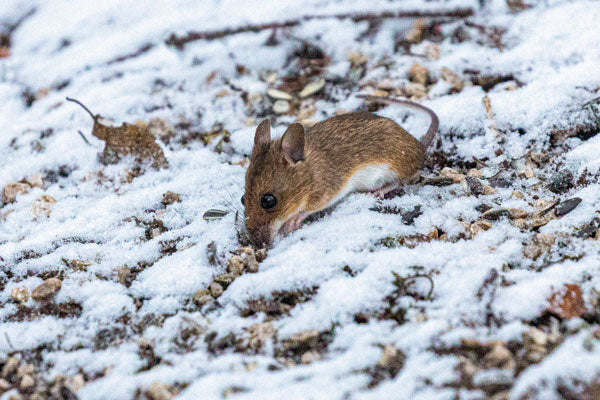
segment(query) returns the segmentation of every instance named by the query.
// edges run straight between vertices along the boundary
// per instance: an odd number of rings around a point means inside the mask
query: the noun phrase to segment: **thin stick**
[[[473,15],[474,11],[470,8],[456,8],[458,9],[443,11],[387,11],[379,13],[368,12],[366,13],[345,13],[330,15],[306,15],[296,19],[279,22],[251,25],[235,28],[227,28],[222,30],[198,32],[193,31],[181,36],[172,33],[165,43],[170,46],[173,46],[181,50],[187,43],[199,40],[211,40],[221,38],[225,36],[248,32],[259,32],[264,30],[297,26],[302,22],[312,20],[320,20],[332,18],[337,19],[351,19],[355,22],[392,18],[444,17],[463,18]]]
[[[73,102],[79,105],[91,116],[93,120],[96,120],[98,116],[93,114],[84,104],[77,100],[72,98],[66,97],[66,100],[69,101]]]
[[[7,332],[4,332],[5,337],[7,341],[7,342],[11,349],[16,350],[12,343],[11,342],[10,338],[9,337]]]
[[[87,145],[92,146],[90,142],[88,140],[80,130],[78,130],[79,135],[80,135]]]

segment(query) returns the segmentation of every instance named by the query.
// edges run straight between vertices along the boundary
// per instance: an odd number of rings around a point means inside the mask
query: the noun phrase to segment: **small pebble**
[[[244,262],[241,256],[240,256],[235,255],[228,259],[227,272],[228,272],[237,276],[241,275],[243,272],[244,266]]]
[[[484,185],[483,188],[483,194],[486,195],[492,195],[497,193],[497,190],[491,186],[489,185]]]
[[[465,183],[467,187],[468,192],[476,196],[478,196],[484,193],[484,189],[483,185],[480,180],[476,178],[471,176],[467,176],[465,179]]]
[[[75,393],[79,391],[85,384],[85,380],[83,375],[81,374],[77,374],[67,379],[66,384],[66,385],[71,391]]]
[[[174,396],[169,385],[159,382],[154,382],[148,390],[147,393],[148,397],[152,400],[171,400]]]
[[[416,63],[411,66],[408,72],[408,78],[413,82],[424,86],[427,84],[429,72],[427,68],[420,64]]]
[[[213,298],[211,294],[211,291],[207,289],[202,289],[195,292],[192,299],[198,306],[201,306],[213,300]]]
[[[500,219],[501,217],[506,216],[508,217],[510,214],[510,210],[508,209],[502,208],[498,208],[496,209],[492,209],[485,212],[482,216],[484,219],[492,221],[496,221]]]
[[[452,178],[454,183],[460,183],[465,180],[465,175],[460,173],[452,168],[446,167],[442,169],[441,174],[442,175],[446,177]]]
[[[33,375],[35,370],[35,369],[33,365],[33,364],[26,363],[28,364],[21,364],[17,370],[17,377],[21,378],[22,377],[26,375]]]
[[[470,225],[469,229],[471,234],[472,239],[473,238],[475,237],[481,232],[489,230],[492,226],[492,225],[489,221],[479,220],[481,221],[477,221]]]
[[[224,288],[228,287],[235,279],[236,276],[232,274],[221,274],[214,277],[213,281],[217,283],[223,287]]]
[[[301,363],[304,364],[310,364],[321,359],[321,358],[320,354],[316,351],[314,350],[310,350],[302,354],[301,359]]]
[[[27,288],[15,287],[13,287],[11,291],[11,298],[15,301],[19,303],[23,303],[27,302],[29,298],[29,294]]]
[[[427,97],[427,90],[425,86],[419,83],[412,82],[408,82],[402,89],[406,97],[408,97],[411,99],[422,99]]]
[[[215,298],[217,298],[223,294],[223,287],[219,284],[214,282],[209,285],[209,289],[211,293],[211,295]]]
[[[273,105],[273,111],[278,114],[282,114],[287,113],[290,109],[290,105],[288,101],[282,100],[277,100]]]
[[[12,387],[12,385],[6,379],[2,378],[0,378],[0,394],[1,394],[11,389]]]
[[[258,272],[258,262],[254,254],[250,254],[248,255],[247,255],[245,263],[247,271],[250,273],[254,273]]]
[[[32,291],[31,296],[34,300],[39,301],[43,301],[48,300],[55,296],[58,291],[60,290],[62,283],[59,279],[55,278],[50,278],[45,280],[42,284],[37,287]]]
[[[377,88],[383,90],[390,91],[394,89],[396,87],[395,86],[394,82],[390,79],[387,79],[387,78],[377,83]]]
[[[123,285],[125,285],[131,277],[132,275],[130,268],[126,266],[124,266],[117,268],[116,271],[119,283]]]
[[[30,375],[24,375],[21,379],[20,385],[20,389],[24,391],[26,391],[30,389],[35,385],[35,381],[33,377]]]
[[[1,372],[2,376],[2,378],[6,378],[15,373],[17,370],[19,366],[19,361],[17,358],[13,357],[8,357],[8,358],[4,364],[4,365]]]

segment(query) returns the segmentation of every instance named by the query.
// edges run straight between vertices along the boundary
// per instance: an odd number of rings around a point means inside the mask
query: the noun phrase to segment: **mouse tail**
[[[424,111],[429,115],[431,120],[430,125],[427,131],[420,141],[424,149],[427,150],[432,143],[438,130],[439,124],[439,119],[434,111],[418,103],[406,100],[404,100],[379,96],[367,95],[357,95],[357,97],[366,99],[368,100],[381,102],[389,104],[393,103],[403,105],[416,110]]]

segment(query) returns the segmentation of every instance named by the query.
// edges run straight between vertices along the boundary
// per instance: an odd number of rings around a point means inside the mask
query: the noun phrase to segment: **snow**
[[[79,399],[131,399],[158,381],[178,387],[177,399],[384,398],[439,399],[486,397],[479,388],[460,387],[460,355],[438,350],[459,347],[462,339],[523,343],[522,334],[540,322],[551,296],[567,284],[579,285],[589,313],[582,319],[560,322],[564,339],[538,364],[529,365],[514,379],[509,398],[558,399],[558,386],[574,390],[600,377],[599,331],[600,255],[598,239],[576,237],[582,226],[600,216],[600,135],[553,142],[552,133],[597,123],[583,104],[599,96],[600,38],[600,3],[586,0],[531,2],[532,8],[513,14],[504,2],[461,0],[442,2],[365,0],[257,1],[156,1],[151,3],[109,0],[76,6],[64,1],[11,0],[0,3],[0,30],[32,11],[11,34],[10,57],[0,60],[0,188],[39,172],[46,176],[44,188],[34,188],[0,210],[0,364],[10,355],[40,354],[35,374],[46,380],[83,373],[88,382],[76,393]],[[330,59],[322,75],[328,80],[323,94],[305,101],[318,110],[309,120],[320,121],[340,110],[353,111],[365,104],[355,94],[370,93],[383,78],[401,87],[408,82],[407,71],[415,62],[424,65],[437,82],[422,102],[440,116],[440,149],[456,161],[484,160],[482,183],[487,184],[498,170],[503,177],[524,164],[529,152],[549,154],[551,160],[536,168],[535,178],[510,177],[511,186],[479,197],[467,194],[461,183],[440,187],[407,182],[402,196],[380,201],[365,193],[351,193],[322,216],[276,242],[257,271],[237,277],[215,302],[199,308],[191,297],[226,271],[227,260],[236,249],[245,173],[244,159],[251,153],[255,126],[264,118],[272,118],[272,136],[279,137],[296,117],[272,115],[261,71],[273,70],[283,77],[295,68],[287,59],[303,40],[319,45]],[[295,19],[302,16],[407,10],[450,10],[461,7],[475,8],[471,23],[503,30],[501,50],[475,27],[467,28],[472,39],[459,43],[449,38],[465,19],[441,23],[440,59],[421,58],[431,39],[411,47],[412,56],[394,50],[395,39],[412,27],[412,19],[385,19],[374,34],[361,39],[370,24],[337,18],[315,19],[278,31],[279,45],[264,46],[272,31],[250,32],[192,42],[180,51],[164,43],[170,35]],[[81,100],[92,111],[120,123],[163,119],[176,131],[169,144],[157,139],[170,165],[128,181],[127,162],[104,167],[97,159],[105,144],[91,135],[92,120],[80,107],[63,99],[67,96]],[[521,229],[505,216],[472,238],[467,225],[481,219],[480,205],[538,211],[537,200],[560,201],[575,197],[583,199],[577,209],[535,230]],[[24,318],[15,317],[20,310],[43,307],[30,297],[22,306],[10,298],[13,288],[35,289],[47,276],[59,276],[63,285],[53,301],[57,304],[77,303],[82,310],[64,318],[44,313]],[[314,363],[292,365],[278,351],[293,335],[309,329],[331,333],[331,340]],[[477,84],[452,94],[440,75],[444,66],[466,79],[465,69],[511,78],[486,92]],[[261,312],[244,317],[249,302],[293,291],[312,293],[288,312],[273,318]],[[252,325],[270,320],[276,334],[255,352],[237,344],[217,351],[209,344],[232,335],[242,343],[248,342]],[[370,388],[371,374],[388,344],[405,354],[400,372]],[[392,104],[377,113],[395,119],[418,138],[426,131],[429,118]],[[558,195],[545,189],[554,172],[565,169],[589,179]],[[402,323],[382,316],[395,292],[394,273],[402,277],[426,275],[432,279],[413,278],[393,306],[404,311]],[[533,261],[522,253],[536,233],[556,235],[556,245]],[[231,133],[220,153],[215,138],[207,145],[198,139],[181,144],[184,134],[221,128]],[[366,74],[353,85],[333,83],[352,74],[349,52],[367,55]],[[422,240],[414,245],[384,246],[383,238],[428,236],[436,229],[448,238]],[[32,205],[43,194],[55,198],[49,218],[33,218]],[[378,212],[376,206],[423,212],[407,225],[400,214]],[[489,130],[482,99],[489,96],[500,139]],[[148,366],[139,346],[148,342],[161,363]],[[159,220],[168,231],[148,240],[146,225]],[[213,208],[231,211],[221,220],[204,221],[202,213]],[[166,191],[179,193],[182,201],[163,207],[160,202]],[[135,270],[130,286],[119,282],[118,268]],[[473,380],[501,376],[506,371],[481,370]],[[76,272],[68,260],[85,260],[91,265]],[[161,251],[165,241],[176,241],[176,251],[169,255]],[[210,263],[207,245],[215,243],[217,264]],[[422,172],[426,178],[440,174],[431,164]],[[24,91],[39,97],[27,106]],[[238,65],[246,67],[248,74],[235,72]],[[513,191],[523,192],[525,199],[514,198]],[[356,315],[369,317],[362,324]]]

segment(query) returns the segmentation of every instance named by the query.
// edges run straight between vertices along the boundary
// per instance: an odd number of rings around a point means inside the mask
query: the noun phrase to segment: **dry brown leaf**
[[[16,197],[21,194],[25,194],[30,190],[30,186],[24,183],[8,183],[3,189],[2,195],[2,199],[3,203],[11,203],[16,201]]]
[[[570,284],[565,284],[564,289],[554,293],[549,299],[549,304],[548,311],[565,319],[571,319],[569,318],[579,317],[587,311],[580,287],[578,285]]]
[[[99,122],[102,117],[98,114],[94,114],[78,100],[67,98],[67,100],[77,103],[89,113],[94,122],[92,131],[92,135],[105,142],[105,147],[101,157],[104,164],[117,163],[123,156],[133,156],[138,162],[142,162],[146,160],[151,161],[152,167],[157,169],[167,167],[168,163],[161,148],[155,141],[155,137],[150,134],[148,125],[138,124],[130,124],[124,123],[120,126],[114,127],[105,125]]]

